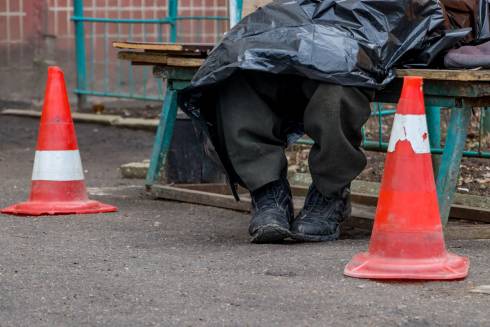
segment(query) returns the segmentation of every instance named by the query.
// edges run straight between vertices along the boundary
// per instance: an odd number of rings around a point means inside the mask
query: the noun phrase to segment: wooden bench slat
[[[204,63],[205,59],[195,58],[175,57],[168,57],[167,60],[167,66],[178,67],[200,67]]]
[[[155,54],[142,52],[120,51],[118,53],[118,58],[124,60],[126,60],[139,63],[145,63],[153,65],[154,64],[163,64],[163,65],[167,64],[167,55],[159,54]]]
[[[124,60],[128,60],[134,63],[140,64],[157,65],[165,65],[175,67],[199,67],[204,63],[204,59],[199,58],[185,57],[173,56],[166,54],[160,54],[147,52],[118,51],[118,58]]]
[[[175,61],[175,66],[188,67],[198,67],[204,62],[202,60],[213,47],[213,45],[205,44],[178,44],[168,43],[146,42],[117,41],[113,43],[113,48],[135,50],[132,55],[127,52],[119,57],[121,59],[130,60],[140,64],[144,63],[153,64],[166,64],[167,60],[166,54],[178,55],[179,59]],[[396,77],[415,76],[420,76],[428,80],[437,80],[466,82],[477,81],[490,82],[490,70],[455,70],[423,69],[396,69]],[[203,58],[192,58],[188,61],[183,58],[187,56],[199,56]],[[161,55],[165,59],[158,59]]]
[[[120,41],[116,41],[112,44],[114,48],[122,49],[126,49],[148,51],[171,52],[189,52],[194,53],[207,52],[212,50],[213,46],[206,44],[175,44],[167,43],[145,42],[130,42],[126,41],[122,42]]]
[[[474,81],[486,81],[490,82],[490,70],[446,70],[424,69],[397,69],[396,72],[397,77],[414,76],[420,76],[425,79],[432,80],[457,81],[465,82]]]

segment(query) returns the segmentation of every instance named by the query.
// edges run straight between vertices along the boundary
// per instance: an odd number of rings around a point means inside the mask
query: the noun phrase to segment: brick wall
[[[257,9],[258,8],[267,4],[271,2],[273,0],[245,0],[243,3],[243,12],[242,10],[243,16],[245,16],[251,13]]]
[[[70,87],[74,87],[75,72],[74,33],[73,23],[70,19],[73,13],[73,0],[0,0],[0,99],[24,99],[35,92],[39,98],[44,86],[38,84],[43,81],[45,67],[42,63],[47,61],[56,63],[64,68]],[[95,66],[91,68],[96,72],[107,57],[111,65],[110,72],[112,78],[117,72],[116,61],[116,53],[108,44],[115,40],[153,41],[168,40],[169,27],[164,24],[160,29],[155,25],[136,24],[132,25],[121,24],[85,23],[87,56],[92,56]],[[148,19],[167,17],[167,0],[84,0],[84,16],[91,17]],[[215,43],[227,28],[227,21],[179,21],[178,26],[178,42]],[[179,0],[179,16],[227,16],[227,0]],[[4,81],[13,73],[18,74],[17,85]],[[101,79],[94,75],[93,79]]]
[[[38,19],[30,21],[33,17],[38,17],[37,13],[35,13],[35,6],[32,5],[32,1],[20,0],[0,0],[0,67],[6,66],[9,62],[13,61],[17,63],[19,59],[24,57],[24,51],[27,45],[32,45],[35,33],[35,26]]]

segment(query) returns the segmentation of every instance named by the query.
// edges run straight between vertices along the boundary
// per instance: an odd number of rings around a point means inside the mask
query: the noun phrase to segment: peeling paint
[[[420,154],[430,153],[430,145],[428,135],[427,121],[425,115],[408,115],[396,114],[391,134],[388,150],[390,152],[394,152],[396,145],[399,141],[409,141],[415,153]]]

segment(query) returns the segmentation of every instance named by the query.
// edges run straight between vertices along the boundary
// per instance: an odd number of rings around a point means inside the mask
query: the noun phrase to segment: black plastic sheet
[[[295,74],[318,80],[345,85],[379,88],[394,79],[393,68],[397,65],[427,66],[440,54],[464,40],[468,42],[487,39],[490,35],[488,18],[489,0],[379,0],[278,0],[261,8],[244,19],[226,35],[222,41],[212,52],[193,80],[191,89],[210,86],[225,80],[237,70],[251,70],[282,74]]]
[[[428,46],[427,41],[444,23],[444,11],[437,0],[326,0],[322,1],[302,0],[279,0],[267,5],[248,16],[227,34],[224,39],[212,52],[193,80],[192,87],[199,87],[214,84],[227,78],[238,69],[262,71],[278,74],[294,74],[337,84],[370,87],[380,87],[393,79],[392,67],[406,54],[416,50],[421,51]]]

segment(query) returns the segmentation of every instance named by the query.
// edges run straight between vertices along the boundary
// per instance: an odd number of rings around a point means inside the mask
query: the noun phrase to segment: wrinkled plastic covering
[[[485,39],[490,36],[488,20],[488,0],[382,0],[278,0],[261,8],[245,18],[227,34],[223,41],[215,48],[192,82],[192,87],[211,85],[225,80],[238,69],[262,71],[278,74],[294,74],[337,84],[370,87],[380,87],[392,80],[394,64],[426,65],[431,63],[438,54],[454,46],[463,39],[470,41]]]
[[[385,84],[393,78],[393,72],[389,69],[408,51],[422,47],[424,40],[444,22],[444,12],[436,0],[326,0],[322,1],[300,0],[279,0],[265,6],[245,18],[227,34],[225,38],[212,52],[193,80],[193,86],[197,87],[216,83],[225,79],[238,69],[262,71],[280,74],[296,74],[337,84],[376,87]]]

